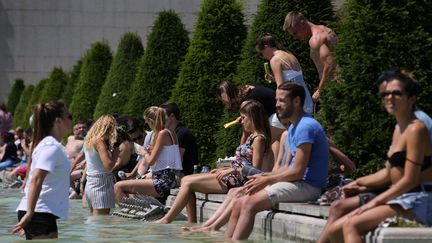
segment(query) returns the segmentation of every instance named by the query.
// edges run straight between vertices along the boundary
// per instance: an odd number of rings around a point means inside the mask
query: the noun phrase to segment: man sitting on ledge
[[[316,200],[321,195],[321,190],[325,188],[328,168],[329,156],[329,148],[326,136],[320,124],[308,114],[304,113],[303,108],[305,96],[304,88],[298,84],[285,82],[278,87],[276,93],[276,107],[279,117],[288,119],[292,123],[288,130],[289,147],[289,151],[285,165],[281,166],[278,170],[249,177],[251,179],[243,186],[248,195],[237,199],[235,202],[225,235],[225,237],[235,240],[240,240],[247,239],[253,230],[255,216],[258,212],[270,209],[280,202],[304,202]]]

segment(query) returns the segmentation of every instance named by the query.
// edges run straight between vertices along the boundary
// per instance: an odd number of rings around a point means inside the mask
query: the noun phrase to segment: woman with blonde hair
[[[117,126],[115,118],[111,115],[103,115],[96,121],[87,134],[84,144],[84,151],[87,165],[87,169],[86,173],[87,177],[87,182],[85,186],[85,197],[88,203],[91,215],[104,215],[109,214],[111,208],[115,208],[115,200],[114,187],[115,179],[112,171],[118,156],[119,151],[115,146],[117,135]]]
[[[144,111],[144,120],[152,130],[154,138],[150,145],[144,149],[142,156],[143,156],[143,164],[145,168],[149,168],[151,172],[142,179],[121,181],[115,184],[116,202],[120,202],[129,194],[143,194],[155,197],[164,197],[168,195],[171,189],[176,186],[176,172],[182,170],[182,164],[179,146],[176,133],[165,127],[166,121],[166,114],[164,109],[156,106],[151,106]]]

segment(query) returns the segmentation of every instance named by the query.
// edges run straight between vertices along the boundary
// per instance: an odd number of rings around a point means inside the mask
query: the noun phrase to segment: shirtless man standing
[[[320,91],[328,80],[334,78],[334,74],[336,66],[332,53],[332,47],[338,40],[335,32],[331,29],[323,25],[316,25],[310,22],[299,12],[292,11],[287,14],[284,22],[283,29],[298,39],[305,40],[309,39],[310,52],[310,56],[316,66],[320,79],[318,87],[312,96],[312,98],[315,103],[319,101],[320,97]]]

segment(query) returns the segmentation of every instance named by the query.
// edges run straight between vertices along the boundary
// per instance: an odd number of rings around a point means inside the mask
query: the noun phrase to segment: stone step
[[[256,215],[254,225],[254,234],[263,235],[265,239],[282,239],[297,242],[315,242],[325,224],[329,214],[329,206],[316,205],[305,203],[280,203],[275,210],[261,212]],[[365,238],[367,243],[419,243],[432,242],[432,228],[407,228],[392,227],[388,228],[379,228],[374,231],[369,233]],[[198,221],[203,222],[213,215],[214,213],[226,197],[226,194],[210,194],[196,193],[197,203],[197,213]],[[167,206],[172,205],[179,190],[174,188],[167,200]],[[186,214],[185,209],[181,212]]]

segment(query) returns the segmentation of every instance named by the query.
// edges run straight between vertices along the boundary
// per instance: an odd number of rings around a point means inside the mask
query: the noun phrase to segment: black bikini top
[[[388,160],[392,168],[393,167],[402,167],[402,169],[405,165],[406,157],[406,151],[399,151],[394,153],[389,157],[389,159]],[[427,169],[432,166],[431,156],[425,156],[424,159],[423,163],[421,165],[421,170],[423,171]],[[414,163],[416,165],[420,166],[420,164],[416,162],[411,162]]]

